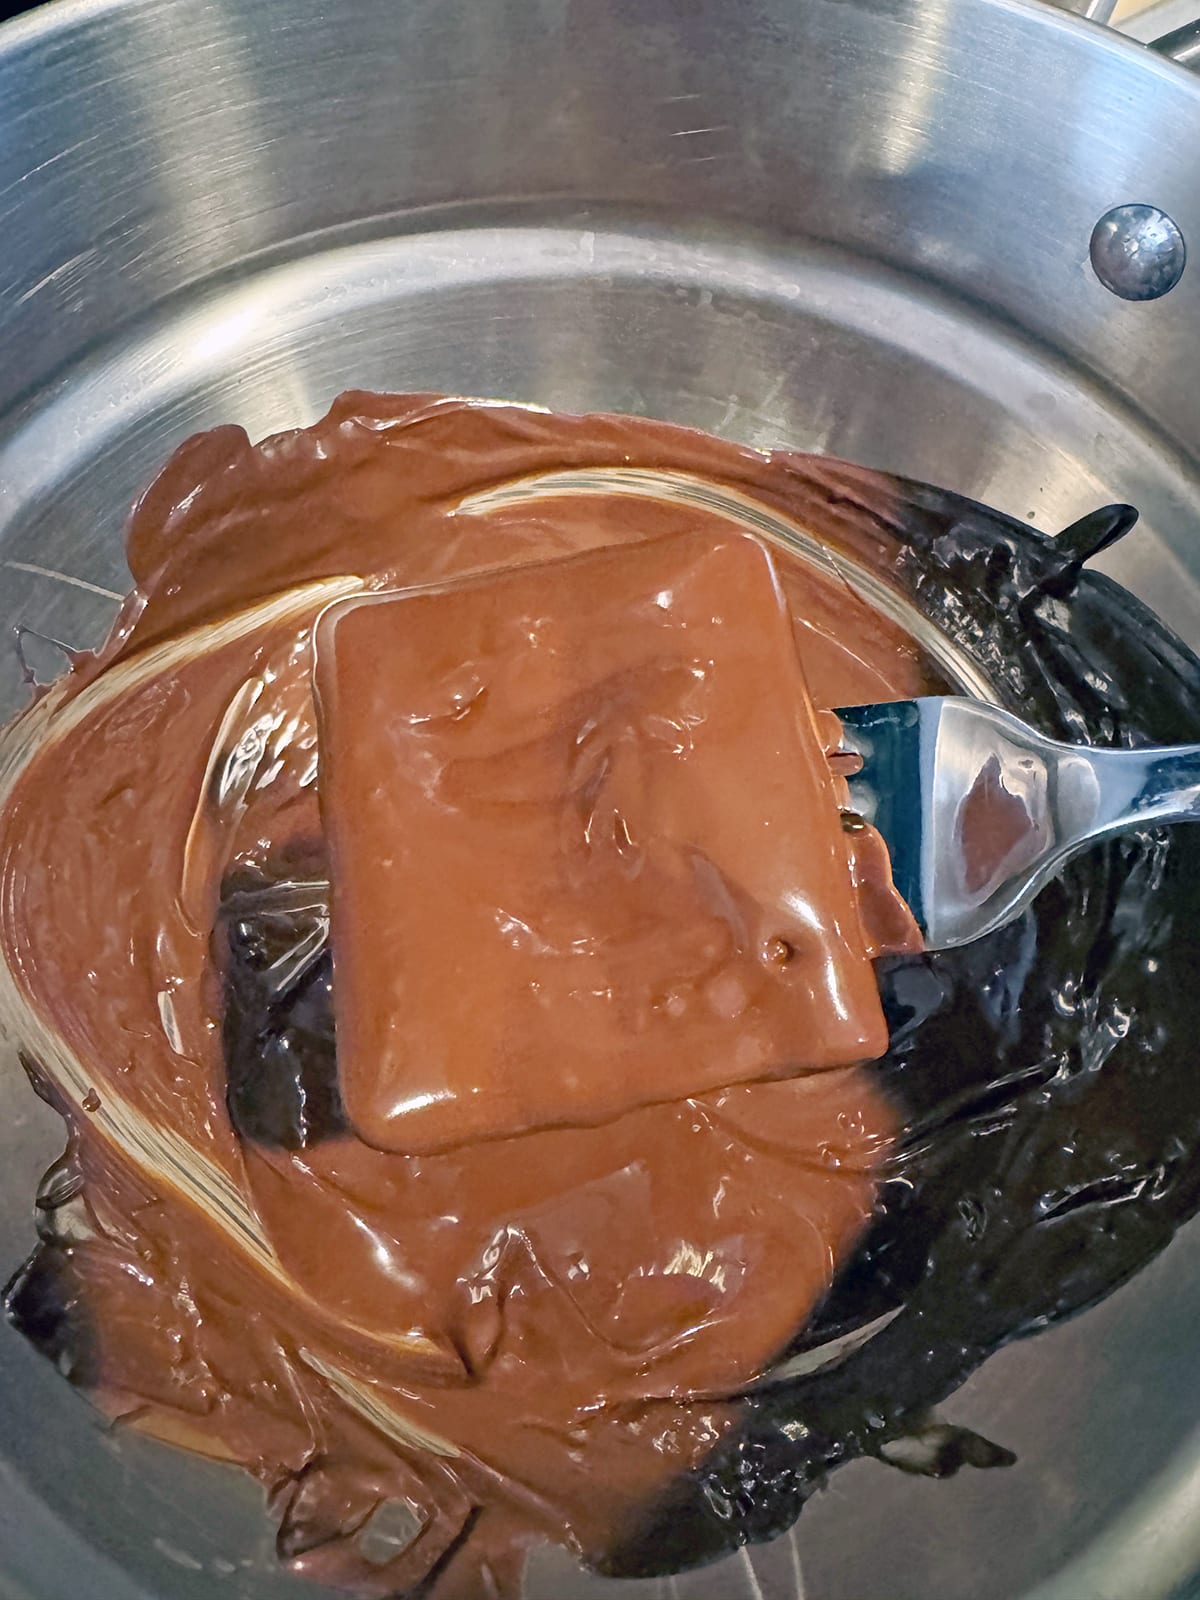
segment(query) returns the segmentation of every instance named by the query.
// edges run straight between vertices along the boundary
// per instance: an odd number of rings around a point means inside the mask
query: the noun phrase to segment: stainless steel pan
[[[0,31],[0,617],[79,644],[97,638],[124,583],[119,534],[127,502],[173,443],[195,427],[236,419],[256,435],[315,416],[342,386],[441,389],[519,397],[557,407],[643,410],[761,444],[787,442],[938,482],[1052,529],[1107,499],[1135,502],[1144,527],[1107,557],[1109,569],[1200,645],[1200,83],[1172,62],[1057,10],[1009,0],[324,0],[64,0]],[[1184,1591],[1200,1567],[1200,1238],[1193,1227],[1147,1273],[1087,1317],[994,1359],[958,1398],[954,1416],[1018,1448],[1021,1470],[936,1484],[857,1464],[805,1515],[800,1536],[709,1573],[628,1591],[629,1596],[857,1600],[1151,1600]],[[29,1599],[312,1595],[274,1569],[256,1493],[222,1470],[102,1434],[83,1403],[14,1335],[0,1329],[0,1595]],[[5,1062],[0,1087],[0,1263],[16,1263],[30,1243],[29,1199],[59,1131]],[[1129,204],[1153,208],[1131,278],[1121,217],[1097,237],[1096,262],[1125,291],[1164,287],[1195,247],[1175,286],[1155,300],[1119,299],[1096,275],[1091,244],[1099,220]],[[555,1598],[614,1592],[548,1561],[534,1592]],[[19,701],[13,671],[0,679],[0,710]]]

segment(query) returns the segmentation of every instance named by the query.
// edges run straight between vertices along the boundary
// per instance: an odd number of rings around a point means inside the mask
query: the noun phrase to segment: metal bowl
[[[1144,524],[1100,563],[1199,646],[1200,258],[1186,266],[1186,244],[1200,239],[1200,86],[1178,67],[1086,24],[1017,0],[619,0],[162,0],[62,0],[0,32],[0,618],[79,645],[98,639],[126,582],[119,538],[128,502],[172,446],[197,427],[238,420],[254,435],[314,418],[341,387],[432,389],[518,397],[558,408],[644,411],[762,445],[788,443],[939,483],[1051,529],[1110,499],[1138,504]],[[858,1463],[805,1512],[798,1536],[705,1572],[621,1590],[543,1558],[535,1593],[830,1600],[1153,1600],[1184,1593],[1200,1568],[1200,1404],[1193,1373],[1200,1300],[1200,1234],[1190,1228],[1136,1281],[1086,1316],[994,1358],[959,1395],[954,1416],[1018,1450],[1019,1470],[934,1484]],[[258,1492],[223,1469],[103,1432],[84,1403],[8,1329],[0,1332],[0,1595],[24,1599],[314,1595],[274,1567]],[[0,1064],[0,1263],[16,1263],[31,1245],[30,1196],[61,1135],[8,1060]],[[1124,298],[1141,239],[1170,252],[1157,299]],[[22,698],[16,667],[0,681],[0,713]]]

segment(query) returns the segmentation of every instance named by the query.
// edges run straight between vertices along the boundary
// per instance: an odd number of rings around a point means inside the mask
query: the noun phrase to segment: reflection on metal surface
[[[1100,282],[1114,294],[1127,301],[1155,300],[1166,294],[1178,284],[1186,265],[1187,253],[1184,237],[1172,218],[1155,206],[1129,203],[1112,209],[1096,223],[1090,242],[1090,256],[1093,268]]]
[[[926,0],[923,15],[927,46],[919,57],[898,63],[894,82],[885,108],[881,107],[874,124],[877,140],[876,158],[880,171],[897,180],[918,172],[922,163],[936,156],[937,109],[943,63],[949,45],[948,34],[960,15],[952,0]]]
[[[863,770],[849,779],[852,802],[884,834],[898,889],[915,913],[930,949],[945,949],[969,942],[1011,921],[1082,847],[1095,840],[1152,822],[1182,822],[1200,818],[1200,745],[1110,750],[1075,746],[1047,738],[1008,712],[961,698],[932,697],[889,704],[842,709],[845,747],[863,757]]]

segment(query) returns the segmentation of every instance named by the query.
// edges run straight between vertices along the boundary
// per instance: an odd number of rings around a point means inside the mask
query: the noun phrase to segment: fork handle
[[[1056,784],[1058,818],[1063,834],[1084,839],[1096,838],[1134,826],[1200,819],[1200,744],[1124,750],[1110,750],[1075,747],[1071,756],[1060,761]]]

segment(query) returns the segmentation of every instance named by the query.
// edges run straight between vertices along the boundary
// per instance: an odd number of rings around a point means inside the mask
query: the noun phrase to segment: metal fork
[[[967,698],[933,697],[838,710],[844,729],[843,750],[862,756],[862,770],[849,779],[853,806],[882,833],[890,854],[896,886],[914,913],[930,950],[965,944],[1007,923],[1022,911],[1073,855],[1094,841],[1132,827],[1200,819],[1200,745],[1109,750],[1077,746],[1046,738],[1006,711]]]

